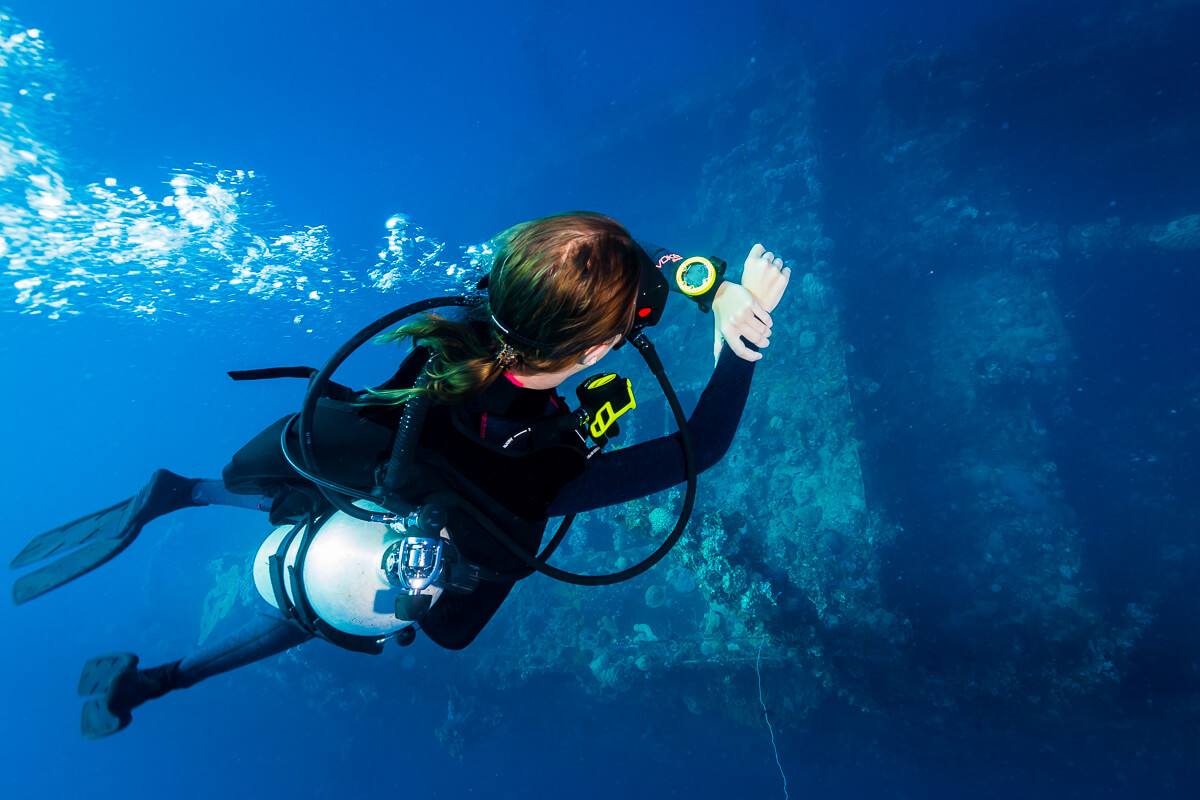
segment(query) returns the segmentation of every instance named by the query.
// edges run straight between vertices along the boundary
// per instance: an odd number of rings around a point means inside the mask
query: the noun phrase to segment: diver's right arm
[[[756,314],[769,323],[769,313],[777,307],[789,283],[791,270],[760,244],[753,245],[746,259],[741,284],[726,284],[721,287],[735,293],[714,302],[717,319],[716,367],[687,425],[693,444],[696,470],[701,473],[716,464],[727,452],[739,425],[749,391],[755,362],[761,358],[758,345],[738,334],[739,327],[728,324],[733,315]],[[584,474],[566,484],[547,509],[550,516],[559,516],[626,502],[678,485],[687,479],[681,437],[678,433],[592,457]],[[735,348],[722,334],[738,343]],[[740,296],[750,294],[752,303]],[[765,337],[758,340],[765,346]]]
[[[676,433],[615,451],[597,454],[590,459],[586,471],[563,487],[548,508],[548,516],[559,516],[626,502],[664,490],[687,480],[680,434]],[[701,473],[716,464],[727,452],[739,425],[748,395],[755,363],[741,358],[727,344],[722,348],[716,367],[687,424],[692,439],[696,470]],[[754,349],[754,344],[743,341],[744,345]]]

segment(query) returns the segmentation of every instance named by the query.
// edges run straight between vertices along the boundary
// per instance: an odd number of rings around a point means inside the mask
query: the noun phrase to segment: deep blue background
[[[789,2],[427,4],[403,2],[113,2],[8,0],[17,18],[42,30],[71,75],[70,125],[55,143],[82,181],[115,174],[126,184],[156,185],[171,170],[197,161],[265,174],[277,215],[291,225],[328,225],[350,268],[366,270],[390,214],[406,212],[436,236],[456,244],[477,241],[518,220],[569,208],[599,208],[666,242],[685,235],[698,172],[721,133],[705,129],[705,92],[752,59],[789,61],[801,47],[838,62],[872,64],[905,42],[934,48],[985,18],[1015,14],[1019,4],[980,9],[930,0],[907,7],[861,2],[837,10],[796,10]],[[369,660],[315,645],[311,661],[337,676],[395,676],[396,694],[367,717],[292,702],[294,694],[266,668],[249,669],[143,709],[130,731],[96,744],[75,736],[78,702],[71,692],[82,659],[109,650],[135,649],[151,663],[176,657],[195,641],[200,602],[212,581],[196,568],[219,556],[245,557],[262,531],[260,521],[229,510],[184,513],[164,546],[144,541],[101,572],[20,610],[0,603],[7,658],[1,667],[0,794],[6,797],[238,797],[271,793],[300,798],[395,792],[427,797],[759,797],[781,795],[763,731],[747,731],[676,709],[613,706],[581,716],[555,702],[554,685],[533,685],[504,702],[507,722],[456,762],[427,733],[446,714],[444,694],[411,697],[400,652]],[[316,333],[305,337],[248,302],[243,314],[154,325],[97,315],[58,322],[0,313],[0,357],[7,374],[0,400],[0,436],[8,464],[1,473],[10,516],[3,546],[12,552],[34,531],[125,496],[160,464],[186,474],[214,474],[246,437],[296,403],[294,386],[230,384],[221,375],[228,368],[318,361],[339,337],[337,320],[311,317]],[[779,741],[794,796],[992,796],[999,787],[1071,786],[1086,794],[1087,756],[1073,750],[1070,765],[1035,745],[1014,758],[942,762],[938,746],[834,719],[820,719]],[[412,669],[452,677],[469,658],[419,644]],[[689,127],[660,112],[687,103]],[[730,679],[754,686],[752,671]]]

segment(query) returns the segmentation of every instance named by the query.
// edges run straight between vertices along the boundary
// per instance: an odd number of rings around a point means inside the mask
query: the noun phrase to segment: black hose
[[[384,472],[381,489],[381,496],[386,499],[395,496],[401,486],[411,478],[413,467],[413,458],[432,398],[427,392],[408,396],[393,442],[392,451]],[[413,388],[423,388],[428,382],[426,374],[422,371]]]
[[[678,542],[687,526],[694,506],[697,482],[693,445],[686,417],[653,345],[641,330],[627,339],[635,346],[658,381],[676,420],[682,445],[687,483],[683,504],[675,527],[656,550],[637,564],[614,573],[599,575],[585,575],[556,568],[545,562],[564,538],[575,515],[565,518],[559,530],[540,555],[532,555],[486,516],[479,520],[487,532],[530,569],[557,580],[575,585],[592,586],[610,585],[631,579],[647,571],[663,559]],[[366,499],[363,493],[316,477],[319,473],[313,448],[313,419],[317,405],[336,370],[362,345],[405,318],[433,308],[471,305],[474,301],[468,295],[432,298],[407,305],[384,316],[364,328],[340,347],[325,365],[313,375],[297,418],[299,445],[303,468],[295,467],[301,475],[311,480],[334,507],[354,518],[374,522],[392,522],[398,517],[394,513],[380,514],[355,506],[347,497]],[[411,437],[417,434],[411,431],[405,442],[395,443],[387,474],[401,474],[398,460],[411,455]],[[377,501],[386,501],[387,496],[373,497]],[[423,416],[419,408],[413,414]]]
[[[361,330],[339,348],[324,366],[312,376],[298,418],[298,435],[300,456],[309,477],[320,473],[313,450],[313,420],[318,402],[323,395],[334,373],[356,350],[381,333],[404,319],[430,309],[451,306],[469,306],[473,301],[469,296],[447,296],[432,298],[407,305],[376,320]],[[345,495],[358,496],[358,492],[331,489],[328,481],[313,481],[320,492],[335,508],[357,519],[375,522],[394,521],[395,515],[383,515],[360,508],[347,499]]]

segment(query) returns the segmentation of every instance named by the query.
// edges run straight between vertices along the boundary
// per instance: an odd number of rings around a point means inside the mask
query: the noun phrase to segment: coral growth
[[[218,558],[209,564],[209,571],[213,577],[214,584],[204,598],[197,644],[203,644],[219,623],[229,615],[241,596],[244,601],[249,592],[250,582],[247,578],[247,566],[238,559],[227,565],[225,558]]]
[[[1193,251],[1200,250],[1200,214],[1193,214],[1170,222],[1165,225],[1152,228],[1148,234],[1148,240],[1158,247],[1166,250],[1185,251]]]

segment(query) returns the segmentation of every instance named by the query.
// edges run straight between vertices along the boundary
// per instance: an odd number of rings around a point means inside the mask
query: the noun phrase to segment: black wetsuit
[[[546,496],[544,517],[576,513],[621,503],[670,488],[687,480],[678,433],[593,456],[581,473],[569,478],[550,493],[536,493],[538,504]],[[272,611],[258,613],[253,620],[226,638],[213,642],[179,662],[155,669],[169,673],[163,679],[170,688],[183,688],[215,675],[281,652],[310,639],[313,635]],[[689,420],[698,472],[709,469],[726,453],[739,426],[755,365],[738,357],[726,346]],[[444,595],[420,624],[423,631],[435,643],[450,649],[464,648],[478,635],[511,591],[511,584],[484,583],[469,596]],[[484,438],[500,435],[499,419],[507,424],[565,412],[565,404],[554,390],[531,390],[501,379],[481,395],[474,409]],[[493,476],[491,489],[502,495],[528,485],[529,477],[511,471]],[[211,502],[227,502],[228,496],[219,485],[213,487]],[[531,554],[536,552],[541,539],[527,542]],[[505,551],[502,566],[516,564]]]

